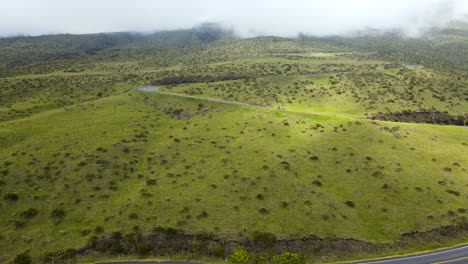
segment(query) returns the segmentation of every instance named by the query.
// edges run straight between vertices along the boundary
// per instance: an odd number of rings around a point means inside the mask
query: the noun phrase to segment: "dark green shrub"
[[[16,229],[20,229],[25,228],[27,223],[24,221],[14,221],[12,222],[15,228]]]
[[[4,198],[5,200],[10,201],[16,201],[20,198],[19,197],[17,194],[13,193],[9,193],[5,195]]]
[[[114,239],[115,240],[119,240],[123,238],[123,236],[122,232],[118,231],[115,231],[110,234],[110,238]]]
[[[148,186],[155,185],[157,184],[155,183],[157,183],[155,179],[148,179],[146,182],[146,183]]]
[[[207,218],[208,217],[208,213],[206,211],[202,211],[197,217],[199,219],[203,218]]]
[[[97,236],[91,236],[88,241],[87,246],[87,247],[91,248],[95,248],[99,239]]]
[[[129,216],[129,219],[137,219],[138,217],[139,216],[135,213],[131,213]]]
[[[234,251],[230,256],[229,259],[231,263],[241,264],[245,264],[249,262],[249,254],[245,248],[244,247],[240,247]]]
[[[20,213],[20,216],[27,219],[31,219],[35,217],[39,212],[37,209],[33,208],[30,208]]]
[[[142,243],[138,244],[137,248],[137,252],[139,256],[144,256],[148,255],[150,251],[149,246],[145,243]]]
[[[345,204],[350,207],[353,208],[355,207],[355,205],[353,201],[346,201]]]
[[[276,237],[273,233],[267,232],[263,232],[257,231],[253,233],[252,238],[253,243],[260,246],[267,248],[270,248],[274,246],[276,242],[277,238]]]
[[[113,255],[118,255],[124,253],[124,249],[120,243],[119,241],[113,241],[111,245],[110,246],[109,253]]]
[[[82,229],[81,231],[81,235],[84,236],[86,236],[90,234],[91,232],[91,230],[87,229]]]
[[[275,263],[282,264],[300,264],[304,263],[304,260],[302,256],[298,254],[287,252],[286,252],[281,255],[272,258]]]
[[[222,244],[218,243],[212,247],[211,250],[211,254],[216,257],[220,257],[221,258],[225,256],[225,246]]]
[[[104,232],[104,228],[101,226],[96,226],[94,230],[94,233],[97,234],[102,234]]]
[[[199,232],[201,233],[196,233],[195,236],[195,240],[200,241],[206,241],[210,240],[213,236],[213,234],[212,233],[204,232]]]
[[[252,261],[253,263],[254,264],[262,264],[266,263],[266,258],[262,256],[255,256]]]
[[[460,193],[457,191],[449,189],[447,189],[446,192],[456,196],[460,196]]]
[[[156,234],[160,234],[165,236],[165,237],[169,239],[172,238],[177,235],[183,233],[182,230],[173,228],[156,227],[154,228],[153,228],[152,232]]]
[[[24,252],[25,253],[18,254],[15,258],[12,263],[15,264],[28,264],[32,263],[32,259],[29,255],[28,253]]]
[[[59,209],[55,208],[57,209],[52,210],[51,215],[51,217],[57,220],[60,220],[64,218],[65,216],[65,211],[63,209]]]

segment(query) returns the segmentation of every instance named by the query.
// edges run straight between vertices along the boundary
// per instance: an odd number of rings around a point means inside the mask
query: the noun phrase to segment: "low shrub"
[[[144,257],[142,256],[147,256],[150,252],[149,246],[145,243],[139,243],[137,247],[137,251],[138,255]]]
[[[273,257],[273,261],[276,263],[281,264],[300,264],[304,263],[304,259],[301,255],[293,253],[287,252],[286,252],[281,255]]]
[[[18,254],[14,259],[12,263],[15,264],[28,264],[32,263],[32,259],[29,255],[28,253],[24,252],[25,253]]]
[[[156,183],[157,183],[155,179],[148,179],[146,182],[147,185],[149,186],[156,185]]]
[[[216,257],[220,257],[220,258],[225,256],[225,246],[222,244],[218,243],[212,247],[211,250],[211,254]]]
[[[183,233],[183,231],[179,229],[171,228],[172,227],[167,228],[161,227],[160,226],[152,229],[152,233],[156,234],[160,234],[165,236],[165,238],[169,239],[175,237],[175,236]]]
[[[276,237],[273,233],[267,232],[261,232],[257,231],[253,233],[252,238],[253,243],[260,246],[267,248],[270,248],[274,246],[276,242],[277,238]]]
[[[245,264],[249,262],[249,254],[245,248],[244,247],[240,247],[234,251],[230,256],[229,259],[231,263],[241,264]]]
[[[266,258],[262,256],[255,256],[252,260],[253,264],[262,264],[266,263]]]
[[[57,220],[63,219],[65,216],[65,211],[62,209],[53,209],[51,213],[51,217]]]
[[[9,193],[5,195],[4,198],[5,200],[10,201],[16,201],[20,198],[19,197],[17,194],[13,193]]]
[[[35,217],[39,212],[37,209],[33,208],[30,208],[20,213],[20,216],[27,219],[31,219]]]
[[[102,234],[104,232],[104,228],[101,226],[96,226],[94,230],[94,233],[97,234]]]

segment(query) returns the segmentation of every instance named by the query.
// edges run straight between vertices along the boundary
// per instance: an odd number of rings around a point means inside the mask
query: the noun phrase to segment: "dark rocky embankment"
[[[468,222],[465,218],[450,226],[444,226],[422,232],[403,233],[398,241],[386,243],[373,243],[354,239],[342,238],[320,238],[311,236],[293,239],[277,239],[273,234],[260,232],[253,235],[250,239],[238,240],[223,239],[211,234],[186,234],[181,230],[169,228],[156,228],[149,234],[144,235],[137,229],[129,233],[115,232],[107,236],[99,237],[95,236],[90,239],[87,245],[78,249],[71,249],[60,252],[43,254],[42,263],[67,263],[79,256],[94,255],[98,254],[110,256],[134,255],[149,256],[186,255],[194,258],[209,257],[223,259],[227,257],[239,246],[244,246],[252,256],[262,256],[266,257],[287,252],[298,253],[311,260],[319,260],[331,257],[335,259],[348,259],[358,255],[382,255],[423,244],[429,247],[445,246],[451,243],[458,242],[468,236]]]
[[[375,115],[370,117],[370,119],[388,121],[397,122],[418,123],[422,123],[442,125],[447,125],[464,126],[468,125],[468,113],[463,115],[452,116],[447,113],[435,111],[402,111],[404,112],[390,113],[379,113]]]

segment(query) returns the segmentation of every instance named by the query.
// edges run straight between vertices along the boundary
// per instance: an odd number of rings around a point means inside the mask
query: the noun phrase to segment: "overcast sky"
[[[205,22],[218,22],[234,29],[243,36],[264,35],[295,36],[299,32],[316,35],[340,34],[370,27],[380,29],[388,29],[401,28],[410,35],[416,35],[422,29],[433,26],[443,26],[452,19],[468,19],[468,0],[0,0],[0,35],[7,36],[20,34],[33,35],[64,33],[72,33],[76,34],[87,33],[126,31],[150,32],[160,30],[187,28]]]

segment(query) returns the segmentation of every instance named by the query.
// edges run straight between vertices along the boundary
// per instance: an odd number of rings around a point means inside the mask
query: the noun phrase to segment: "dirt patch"
[[[404,112],[392,113],[380,113],[370,117],[370,119],[397,122],[418,123],[422,123],[444,125],[449,125],[464,126],[468,125],[468,113],[463,115],[453,116],[446,113],[435,111],[417,111],[413,112],[409,111],[402,111]]]

